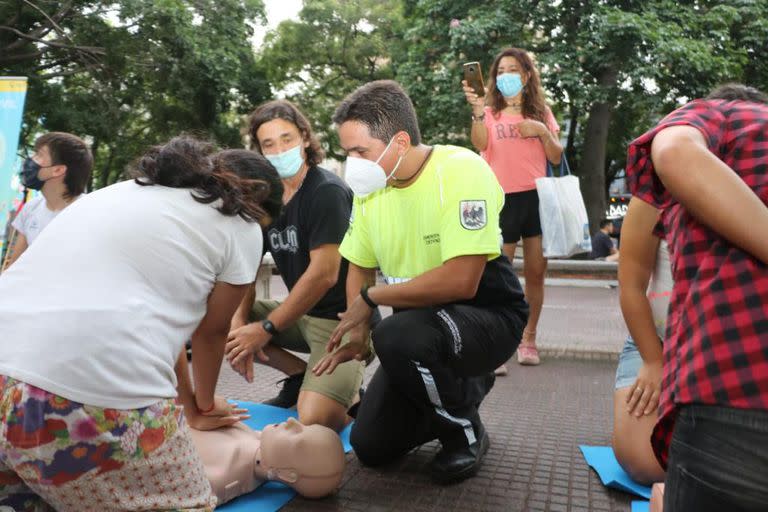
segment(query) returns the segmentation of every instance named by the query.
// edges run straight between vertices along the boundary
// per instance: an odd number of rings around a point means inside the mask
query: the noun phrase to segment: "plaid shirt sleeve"
[[[694,126],[703,134],[710,151],[722,161],[759,197],[768,205],[768,106],[748,102],[715,100],[697,100],[675,111],[630,145],[626,171],[628,184],[633,195],[662,210],[661,218],[669,248],[674,282],[664,343],[664,366],[659,404],[659,420],[653,432],[651,443],[662,466],[666,467],[678,408],[692,403],[724,406],[734,408],[768,410],[768,267],[694,218],[668,193],[656,174],[651,159],[651,145],[655,135],[667,127],[678,125]]]
[[[673,201],[655,172],[651,158],[651,147],[653,140],[658,133],[667,127],[685,125],[697,128],[702,134],[707,142],[708,148],[715,154],[724,136],[723,127],[725,123],[721,111],[713,109],[710,102],[703,100],[696,100],[682,107],[668,115],[656,126],[632,142],[629,147],[626,169],[627,181],[630,192],[634,195],[659,209],[663,209],[671,205]]]

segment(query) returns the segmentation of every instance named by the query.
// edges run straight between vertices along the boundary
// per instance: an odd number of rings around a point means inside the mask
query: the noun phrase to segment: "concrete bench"
[[[567,278],[597,279],[616,280],[617,276],[618,263],[595,260],[559,260],[555,259],[548,262],[546,277]],[[256,282],[256,298],[261,299],[271,299],[271,276],[279,274],[272,255],[267,251],[258,272]],[[523,272],[523,263],[522,258],[516,258],[513,264],[515,270],[521,277]]]
[[[553,259],[548,261],[546,277],[571,278],[593,278],[615,280],[617,279],[618,263],[595,260],[573,260]],[[521,258],[516,258],[512,265],[519,276],[523,274],[523,262]]]
[[[256,279],[256,299],[271,299],[271,277],[277,273],[277,268],[271,253],[266,252],[258,271]]]

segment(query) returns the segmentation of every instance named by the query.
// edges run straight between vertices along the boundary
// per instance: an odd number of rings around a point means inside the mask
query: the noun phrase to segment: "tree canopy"
[[[469,112],[460,87],[463,62],[479,60],[487,74],[492,57],[505,46],[525,47],[535,56],[554,114],[560,120],[572,169],[580,177],[592,224],[604,216],[608,185],[624,168],[627,143],[683,101],[704,95],[718,84],[733,81],[768,88],[768,0],[705,1],[701,0],[566,0],[543,2],[536,0],[306,0],[296,19],[281,23],[259,48],[251,48],[252,29],[265,20],[262,0],[128,0],[114,4],[94,1],[13,0],[0,4],[0,65],[3,73],[30,77],[24,134],[63,129],[91,137],[96,155],[95,188],[116,181],[128,161],[149,145],[184,131],[201,133],[225,145],[241,145],[242,116],[259,103],[277,95],[294,100],[307,114],[331,157],[341,157],[330,117],[339,101],[359,85],[379,78],[395,78],[410,92],[426,142],[469,145]]]
[[[118,180],[128,163],[151,145],[183,132],[192,132],[226,145],[240,145],[241,116],[253,105],[271,96],[265,74],[258,68],[250,41],[255,25],[264,21],[262,0],[197,0],[193,2],[178,0],[126,0],[116,3],[89,1],[65,2],[17,0],[0,4],[0,62],[2,73],[30,77],[25,114],[24,138],[28,140],[37,133],[55,130],[67,131],[90,138],[95,156],[94,187],[98,188]]]

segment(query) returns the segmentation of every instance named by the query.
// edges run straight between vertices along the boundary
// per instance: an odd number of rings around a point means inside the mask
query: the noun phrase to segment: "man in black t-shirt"
[[[227,350],[228,359],[236,370],[252,382],[254,355],[262,362],[287,374],[280,394],[264,403],[286,408],[297,405],[300,421],[305,424],[321,424],[339,431],[347,422],[346,410],[356,399],[362,380],[364,363],[359,361],[345,363],[338,374],[318,376],[306,371],[307,364],[287,350],[310,353],[309,365],[314,365],[323,355],[330,335],[339,323],[338,314],[346,309],[345,285],[348,263],[340,256],[338,248],[347,230],[351,213],[352,193],[345,183],[334,174],[317,166],[324,156],[307,120],[296,106],[287,101],[277,100],[261,105],[250,116],[251,147],[269,159],[281,176],[285,188],[283,213],[265,231],[264,250],[271,253],[289,292],[285,301],[255,300],[255,287],[247,296],[233,319]]]
[[[591,241],[592,247],[592,251],[590,255],[591,259],[604,259],[607,261],[618,261],[618,252],[614,246],[610,236],[613,232],[613,224],[611,220],[605,219],[600,222],[600,228],[598,232],[594,234]]]

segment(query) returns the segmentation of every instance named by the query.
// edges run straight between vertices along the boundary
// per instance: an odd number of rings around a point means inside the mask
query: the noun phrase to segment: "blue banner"
[[[0,77],[0,255],[4,252],[6,225],[10,214],[15,208],[14,200],[18,195],[18,181],[14,179],[17,171],[18,163],[18,145],[27,86],[27,79],[22,77]]]

